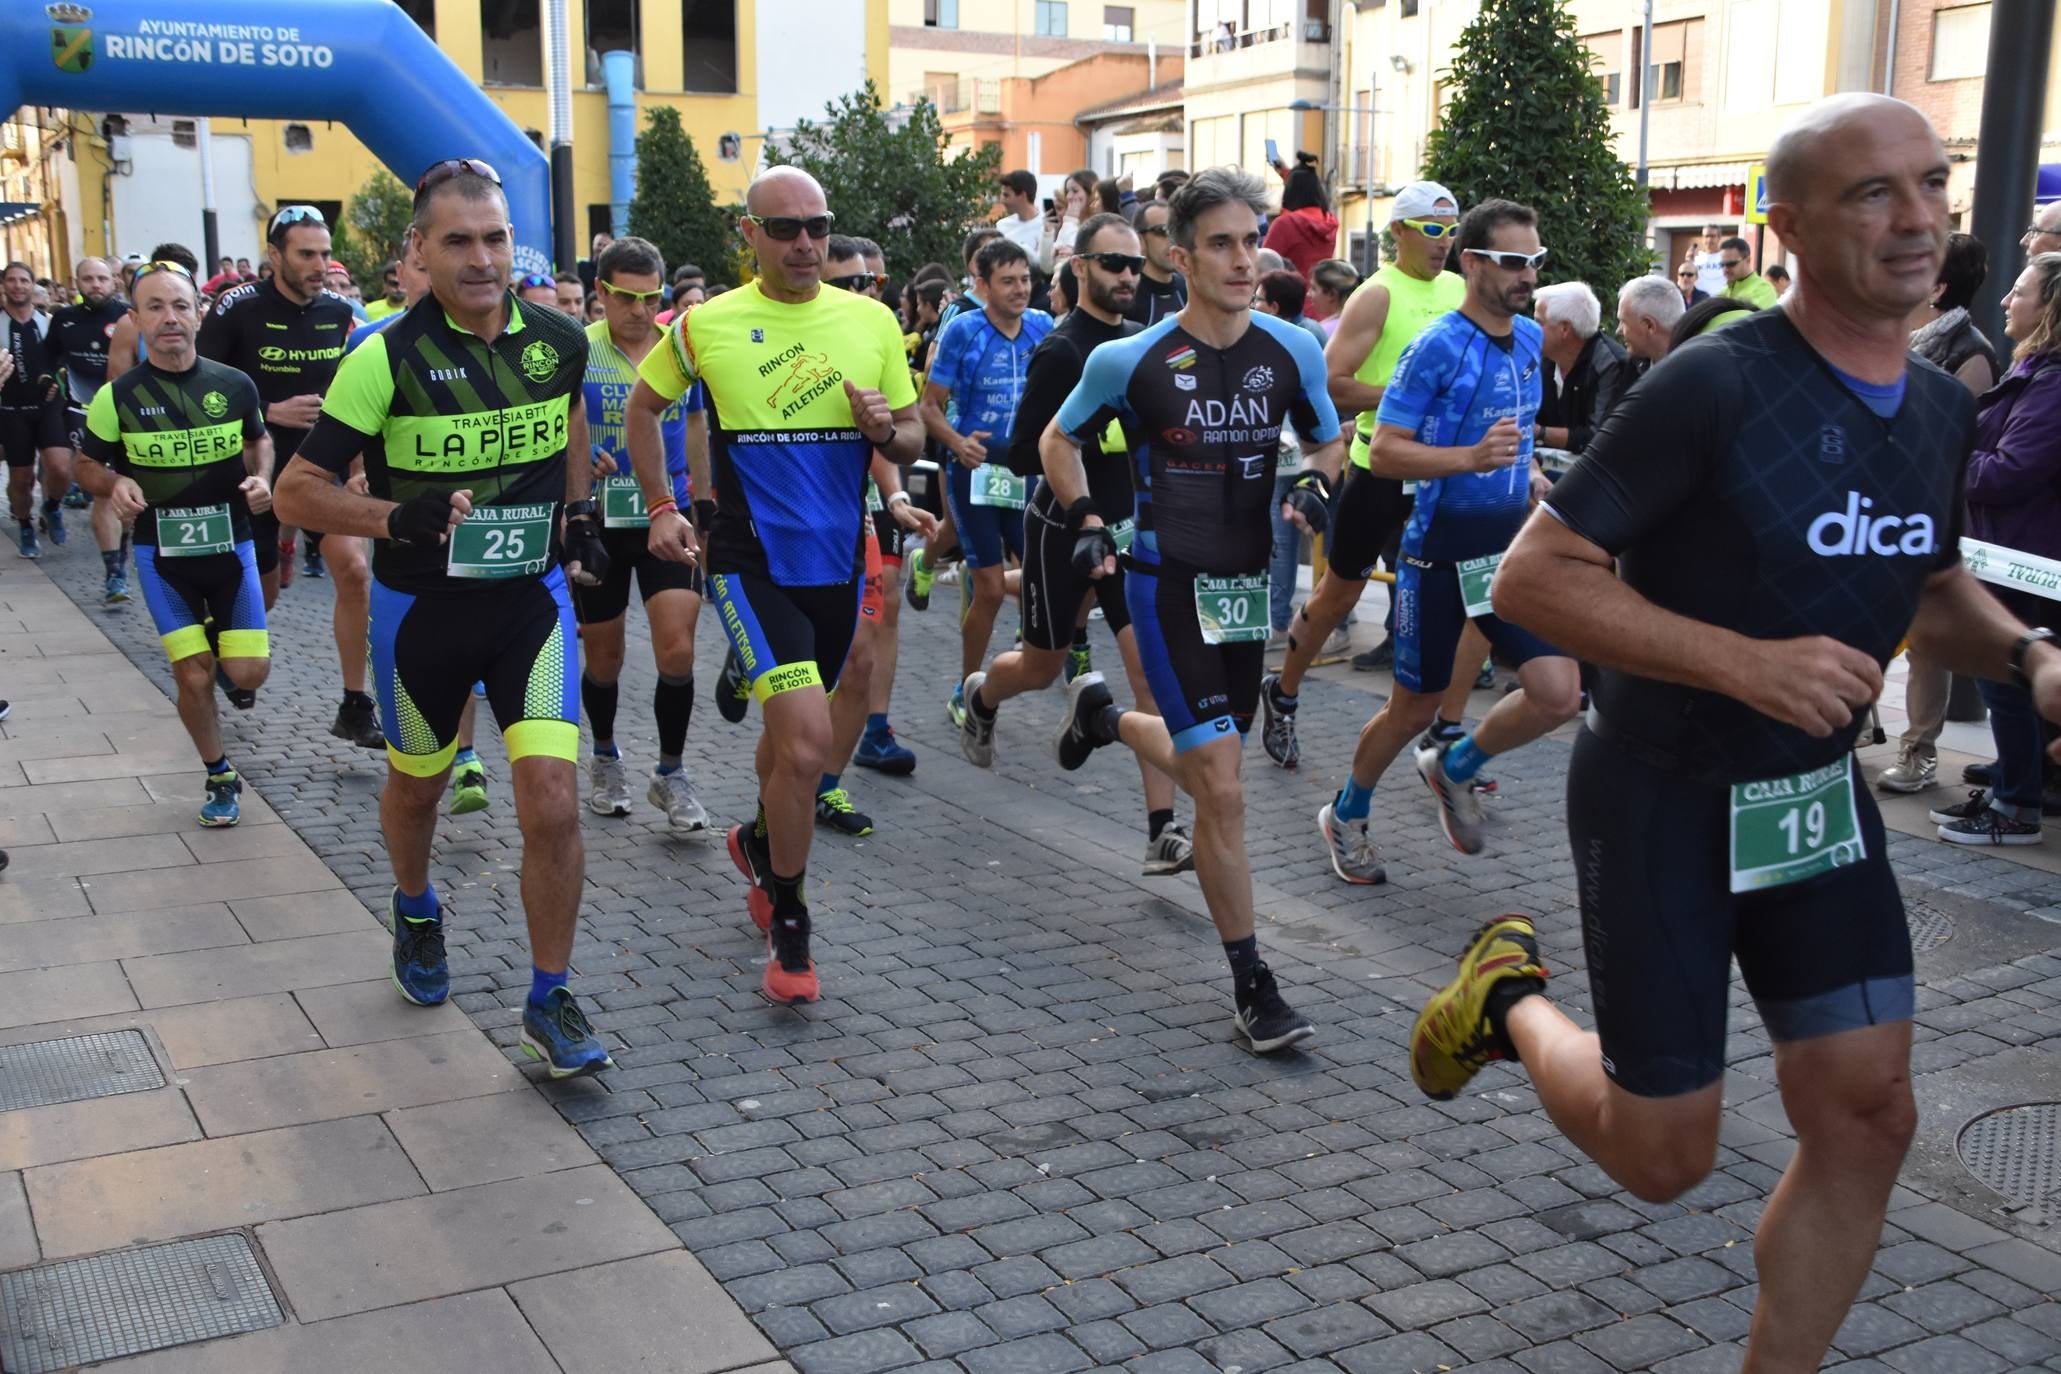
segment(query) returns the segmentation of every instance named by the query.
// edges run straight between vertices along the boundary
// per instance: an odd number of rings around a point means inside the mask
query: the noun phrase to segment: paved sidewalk
[[[1232,1044],[1223,963],[1192,879],[1144,879],[1136,768],[1108,752],[1072,776],[1048,761],[1056,692],[1007,706],[992,774],[961,762],[941,709],[957,654],[949,587],[926,615],[906,611],[896,724],[923,758],[914,779],[846,778],[880,832],[858,843],[821,836],[810,876],[826,1001],[800,1010],[767,1006],[757,991],[761,949],[721,843],[674,840],[646,806],[621,821],[583,815],[589,889],[574,965],[621,1069],[543,1092],[594,1151],[663,1220],[801,1373],[1076,1371],[1554,1371],[1735,1369],[1756,1291],[1750,1234],[1793,1141],[1780,1108],[1769,1045],[1743,989],[1736,989],[1723,1140],[1715,1175],[1677,1206],[1632,1202],[1556,1134],[1520,1073],[1492,1067],[1460,1101],[1428,1105],[1409,1086],[1403,1045],[1417,1005],[1482,918],[1508,909],[1537,915],[1556,991],[1580,1015],[1587,994],[1560,806],[1566,741],[1546,740],[1491,766],[1501,783],[1487,854],[1465,861],[1445,847],[1422,789],[1399,770],[1374,803],[1390,884],[1349,889],[1328,873],[1312,825],[1387,677],[1332,669],[1303,696],[1304,769],[1285,774],[1248,749],[1249,825],[1268,957],[1320,1032],[1307,1053],[1259,1061]],[[1856,1373],[2061,1369],[2061,1218],[1988,1190],[1958,1159],[1964,1127],[1996,1109],[2061,1100],[2061,924],[2061,879],[2038,869],[1900,834],[1889,841],[1922,939],[1915,1073],[1923,1123],[1871,1275],[1832,1361]],[[254,714],[231,721],[232,757],[346,890],[381,901],[389,881],[373,806],[383,764],[326,736],[337,693],[327,583],[296,582],[274,614],[275,674]],[[496,805],[442,829],[436,878],[451,907],[455,1002],[508,1054],[528,976],[512,873],[520,847],[491,728],[481,728]],[[700,633],[702,694],[688,748],[713,817],[748,816],[756,722],[731,728],[707,708],[720,643],[711,620]],[[650,655],[635,612],[618,735],[634,769],[651,763]],[[152,682],[169,678],[140,609],[110,614],[88,611]],[[77,601],[93,606],[98,580],[52,563]],[[2023,1160],[2055,1147],[2052,1120],[2023,1132]],[[1096,625],[1097,662],[1116,669],[1114,646]],[[27,877],[25,849],[0,891]]]
[[[423,1011],[402,1005],[386,976],[387,938],[366,908],[260,796],[247,789],[240,828],[208,832],[195,825],[201,772],[169,702],[35,566],[10,562],[0,580],[0,689],[13,703],[0,745],[0,840],[13,862],[0,884],[0,1047],[140,1028],[152,1063],[133,1075],[164,1086],[0,1113],[0,1270],[227,1232],[247,1237],[270,1278],[284,1321],[259,1332],[102,1365],[123,1371],[350,1371],[390,1366],[552,1372],[791,1370],[670,1230],[455,1006]],[[34,1321],[27,1301],[0,1305],[0,1339],[42,1367],[88,1352],[95,1320],[161,1300],[155,1288],[97,1294],[91,1311],[54,1328]]]

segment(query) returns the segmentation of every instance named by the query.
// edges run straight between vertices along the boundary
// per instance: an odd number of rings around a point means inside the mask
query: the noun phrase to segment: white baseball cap
[[[1420,218],[1442,214],[1458,214],[1458,199],[1441,184],[1430,181],[1416,181],[1406,185],[1397,192],[1391,206],[1390,221]],[[1441,208],[1439,202],[1445,202],[1446,206]]]

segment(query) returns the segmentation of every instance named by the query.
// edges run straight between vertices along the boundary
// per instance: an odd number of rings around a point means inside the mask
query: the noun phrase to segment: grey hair
[[[1662,328],[1671,331],[1686,308],[1680,291],[1666,279],[1657,275],[1647,274],[1632,279],[1624,284],[1619,293],[1620,317],[1628,307],[1650,318]]]
[[[1241,204],[1252,210],[1256,217],[1267,215],[1269,209],[1264,184],[1257,175],[1232,166],[1210,168],[1195,174],[1175,193],[1169,207],[1168,227],[1170,242],[1192,251],[1196,223],[1206,213],[1226,204]]]
[[[1569,325],[1579,337],[1585,340],[1594,336],[1600,328],[1601,314],[1600,302],[1591,288],[1580,281],[1568,281],[1540,287],[1533,294],[1535,314],[1542,324],[1549,319]]]

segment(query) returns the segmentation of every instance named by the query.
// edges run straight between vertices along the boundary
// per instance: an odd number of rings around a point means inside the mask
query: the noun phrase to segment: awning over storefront
[[[2043,204],[2061,198],[2061,164],[2046,164],[2038,167],[2035,194],[2036,202]]]
[[[42,204],[35,202],[0,201],[0,226],[9,225],[21,221],[38,217],[42,212]]]

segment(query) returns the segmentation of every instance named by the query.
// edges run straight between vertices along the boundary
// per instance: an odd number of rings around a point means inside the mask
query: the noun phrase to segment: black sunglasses
[[[1170,231],[1165,224],[1139,228],[1139,232],[1145,235],[1168,236]]]
[[[415,194],[418,198],[436,186],[461,174],[470,174],[488,181],[497,186],[503,184],[500,175],[491,165],[477,159],[460,157],[442,160],[432,164],[422,174],[415,185]]]
[[[806,232],[811,239],[826,239],[830,234],[835,215],[827,213],[803,218],[783,216],[763,217],[748,213],[741,217],[755,224],[771,239],[781,242],[791,242]]]
[[[1114,252],[1093,252],[1078,255],[1112,273],[1120,274],[1126,272],[1140,275],[1145,261],[1144,257]]]
[[[855,292],[863,292],[882,278],[872,272],[862,272],[844,276],[824,279],[827,285]]]

